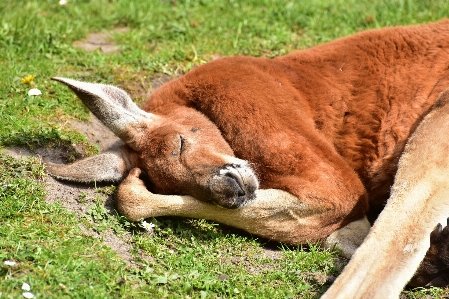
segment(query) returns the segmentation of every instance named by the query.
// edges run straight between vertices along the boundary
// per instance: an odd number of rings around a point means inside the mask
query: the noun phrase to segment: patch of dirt
[[[120,27],[108,32],[92,33],[88,34],[86,38],[80,41],[76,41],[73,45],[74,47],[83,49],[87,51],[94,51],[98,50],[105,54],[117,53],[120,52],[120,46],[115,43],[111,41],[114,34],[120,33],[124,33],[128,31],[128,28],[124,27]]]
[[[123,142],[93,115],[91,115],[91,122],[72,121],[67,124],[69,128],[75,129],[79,131],[85,135],[89,142],[98,146],[100,153],[110,148],[118,146],[123,144]]]
[[[332,275],[328,275],[322,272],[301,272],[301,277],[307,281],[311,282],[311,283],[320,285],[329,284],[333,283],[335,281],[336,277]]]
[[[45,199],[47,203],[53,203],[60,201],[63,207],[70,211],[74,212],[81,217],[89,211],[93,205],[94,199],[99,198],[103,200],[105,209],[112,215],[115,215],[113,196],[99,193],[95,191],[95,188],[79,184],[74,184],[62,183],[49,176],[47,176],[44,181],[46,186],[47,195]],[[85,234],[101,240],[113,250],[129,265],[133,263],[133,259],[130,252],[132,248],[131,241],[131,234],[127,233],[120,237],[119,237],[111,230],[105,230],[100,233],[90,228],[85,227],[84,225],[80,223],[79,227]]]
[[[264,248],[264,253],[265,257],[270,259],[275,260],[279,259],[283,257],[282,251],[281,251],[278,249]]]

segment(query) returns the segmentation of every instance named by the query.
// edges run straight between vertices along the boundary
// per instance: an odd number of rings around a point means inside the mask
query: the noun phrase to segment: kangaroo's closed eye
[[[179,135],[180,139],[179,153],[182,154],[182,153],[185,148],[185,142],[186,144],[185,138],[181,135]]]

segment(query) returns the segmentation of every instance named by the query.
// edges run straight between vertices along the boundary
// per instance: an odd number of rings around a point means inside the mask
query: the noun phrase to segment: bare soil
[[[112,41],[114,34],[125,33],[128,29],[125,27],[120,27],[108,32],[104,32],[92,33],[88,34],[86,38],[82,40],[78,41],[73,44],[74,47],[83,49],[87,51],[94,51],[98,50],[105,54],[116,53],[120,52],[120,45],[118,45]]]

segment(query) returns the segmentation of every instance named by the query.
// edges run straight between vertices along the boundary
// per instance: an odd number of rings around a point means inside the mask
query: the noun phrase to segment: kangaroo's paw
[[[449,217],[447,221],[447,226],[443,228],[441,224],[437,225],[430,235],[430,247],[427,252],[425,257],[420,266],[408,285],[412,287],[425,286],[444,286],[449,285]]]

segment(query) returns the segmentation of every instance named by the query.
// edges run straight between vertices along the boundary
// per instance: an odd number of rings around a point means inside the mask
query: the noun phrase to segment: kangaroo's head
[[[53,79],[66,85],[73,90],[94,115],[121,139],[126,143],[125,147],[88,158],[67,166],[49,165],[49,172],[60,178],[75,181],[121,181],[132,167],[139,167],[147,172],[154,191],[161,194],[171,194],[190,195],[200,200],[212,202],[227,208],[238,208],[251,200],[258,185],[257,178],[247,162],[235,157],[231,148],[215,125],[201,113],[189,107],[178,107],[161,115],[156,115],[142,110],[134,103],[126,92],[114,86],[81,82],[59,77]]]

